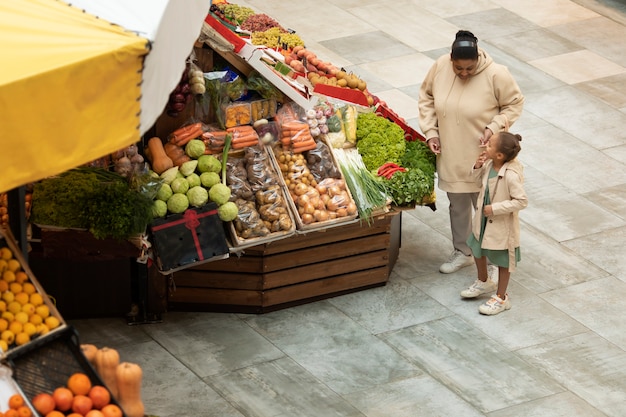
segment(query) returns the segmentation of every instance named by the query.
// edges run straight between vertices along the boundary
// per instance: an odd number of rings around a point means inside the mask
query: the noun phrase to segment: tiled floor
[[[514,308],[496,317],[480,316],[475,301],[460,300],[459,291],[475,278],[473,266],[447,276],[438,273],[438,267],[451,250],[445,193],[438,194],[438,211],[420,208],[404,213],[401,254],[387,286],[262,315],[168,312],[161,324],[127,326],[122,318],[74,321],[83,341],[118,348],[123,358],[141,364],[145,370],[143,396],[149,413],[159,416],[236,417],[342,417],[487,416],[491,417],[626,416],[626,221],[626,5],[615,0],[493,0],[305,1],[249,0],[238,4],[252,6],[296,30],[316,53],[365,77],[372,91],[417,128],[417,88],[433,59],[446,52],[457,29],[468,28],[480,38],[480,45],[513,72],[527,98],[524,115],[512,128],[524,136],[520,158],[525,165],[530,206],[521,213],[523,260],[509,285]]]

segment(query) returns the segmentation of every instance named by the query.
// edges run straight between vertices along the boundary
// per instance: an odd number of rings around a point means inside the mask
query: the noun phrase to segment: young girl
[[[472,226],[472,232],[467,242],[472,251],[477,269],[478,279],[467,289],[460,292],[463,298],[473,298],[486,293],[490,293],[497,289],[496,294],[478,308],[481,314],[494,315],[511,308],[510,299],[506,292],[511,272],[520,260],[519,238],[520,232],[518,212],[527,206],[527,197],[523,187],[523,166],[516,158],[520,150],[521,136],[507,132],[500,132],[493,135],[486,144],[486,148],[479,156],[474,166],[473,175],[482,186],[478,199],[478,204]],[[497,285],[487,277],[487,259],[498,267],[499,276]]]

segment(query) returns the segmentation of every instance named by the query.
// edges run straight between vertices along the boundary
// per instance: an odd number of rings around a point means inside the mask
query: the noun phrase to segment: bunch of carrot
[[[305,122],[297,120],[292,120],[282,124],[281,129],[281,142],[284,149],[289,149],[296,153],[298,153],[310,150],[315,149],[317,145],[311,134],[309,125]]]
[[[232,127],[225,130],[232,135],[232,140],[231,144],[233,149],[242,149],[251,146],[257,145],[259,142],[259,137],[255,129],[250,125],[244,125],[240,126]]]
[[[221,153],[224,147],[224,143],[226,136],[228,132],[224,130],[215,130],[213,131],[208,131],[203,133],[201,137],[202,141],[204,142],[206,147],[205,154],[217,154]]]
[[[198,123],[189,124],[181,127],[173,131],[168,137],[169,142],[179,146],[184,146],[191,140],[197,138],[201,136],[203,132],[203,127],[202,123],[198,122]]]

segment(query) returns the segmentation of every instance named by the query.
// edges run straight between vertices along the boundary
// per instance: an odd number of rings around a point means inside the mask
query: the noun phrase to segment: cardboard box
[[[226,239],[223,223],[218,216],[216,203],[211,202],[200,208],[187,209],[184,213],[170,215],[162,219],[156,219],[150,226],[156,257],[157,265],[161,273],[169,273],[186,268],[193,265],[219,259],[223,259],[229,257],[229,249]]]

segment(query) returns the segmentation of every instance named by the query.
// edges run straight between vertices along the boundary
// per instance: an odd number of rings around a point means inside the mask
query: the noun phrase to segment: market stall
[[[128,68],[110,77],[130,80],[131,90],[99,102],[97,94],[85,101],[72,102],[76,112],[70,136],[77,138],[75,147],[62,129],[47,144],[48,159],[34,172],[27,172],[0,183],[0,192],[17,187],[24,192],[22,207],[31,228],[29,259],[21,262],[30,280],[56,299],[55,311],[73,316],[127,315],[129,323],[150,322],[145,313],[155,313],[155,322],[167,310],[204,310],[260,313],[386,284],[401,249],[401,211],[419,206],[434,208],[434,158],[418,133],[368,89],[364,79],[317,56],[296,33],[283,29],[278,22],[249,8],[218,1],[202,10],[203,2],[172,12],[169,2],[159,2],[163,15],[172,15],[157,29],[138,29],[120,16],[121,4],[91,5],[87,1],[76,4],[114,24],[115,35],[132,39]],[[107,385],[105,366],[81,350],[71,375],[86,366],[92,385]],[[166,33],[180,29],[180,17],[194,14],[199,25],[190,27],[177,46],[163,46]],[[77,121],[83,106],[96,114],[116,114],[125,121],[117,124],[103,116],[97,125]],[[17,371],[20,352],[39,352],[34,343],[20,350],[13,340],[4,350]],[[74,350],[78,343],[70,328],[58,333],[59,341]],[[110,400],[131,417],[130,407],[121,393]],[[34,14],[38,20],[51,7],[48,0],[34,2],[47,9]],[[32,336],[39,346],[47,345],[45,335],[35,332]],[[97,70],[92,80],[103,83],[108,79]],[[19,134],[39,138],[43,133],[29,130]],[[72,9],[70,22],[84,15]],[[119,100],[128,107],[108,109]],[[7,245],[14,245],[12,233],[6,233]],[[29,384],[17,375],[18,388]],[[129,76],[137,71],[143,83]],[[90,285],[82,285],[85,275],[90,276]],[[18,136],[19,124],[12,125],[13,133]],[[58,72],[75,72],[60,65]],[[34,152],[29,142],[22,151]],[[25,84],[17,78],[8,85]],[[85,68],[93,68],[94,62],[84,62]],[[55,388],[69,381],[57,380]],[[49,83],[47,77],[33,83]]]

